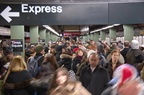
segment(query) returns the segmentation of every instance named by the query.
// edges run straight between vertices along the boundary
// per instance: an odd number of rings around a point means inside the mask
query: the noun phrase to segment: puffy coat
[[[59,62],[58,61],[59,66],[63,66],[69,70],[71,69],[72,58],[73,57],[67,54],[61,54],[60,57],[61,58]]]

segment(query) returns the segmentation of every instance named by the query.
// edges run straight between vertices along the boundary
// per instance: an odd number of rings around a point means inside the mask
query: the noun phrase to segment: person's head
[[[25,61],[23,57],[21,56],[15,56],[11,62],[10,66],[9,70],[10,68],[10,71],[14,72],[23,71],[21,70],[26,70],[27,68],[26,62]]]
[[[2,65],[4,65],[9,62],[11,62],[14,56],[12,55],[8,55],[4,57],[2,57],[1,62]]]
[[[84,55],[84,51],[82,49],[78,49],[80,50],[77,50],[76,55],[79,56],[83,56]]]
[[[87,52],[86,50],[87,54],[89,50],[93,50],[97,52],[97,47],[95,45],[91,45],[91,44],[87,46]]]
[[[121,87],[122,86],[129,81],[134,80],[138,77],[138,73],[135,67],[129,64],[125,64],[121,65],[115,69],[114,73],[113,74],[113,78],[109,83],[109,84],[113,84],[115,86]]]
[[[10,46],[6,47],[3,47],[3,52],[5,56],[8,55],[12,55],[13,53],[13,48]]]
[[[116,49],[119,50],[119,48],[117,44],[116,43],[112,43],[111,48],[112,50]]]
[[[69,82],[69,77],[68,70],[66,68],[62,67],[62,68],[57,69],[54,74],[52,81],[51,88],[54,88],[60,85],[64,85],[67,84],[68,80]]]
[[[117,68],[116,69],[113,74],[113,78],[109,83],[109,84],[113,84],[115,88],[116,86],[117,88],[117,93],[121,95],[138,95],[138,93],[140,89],[139,83],[138,80],[135,79],[138,77],[138,73],[135,67],[129,64],[124,64],[122,65]]]
[[[136,40],[132,40],[131,43],[131,49],[139,49],[139,42]]]
[[[35,52],[38,53],[44,54],[45,53],[44,50],[43,46],[39,44],[40,45],[35,46]]]
[[[68,78],[69,74],[68,76],[68,70],[65,68],[61,68],[57,70],[56,73],[57,73],[56,76],[56,83],[59,85],[63,85],[67,83],[69,76]]]
[[[9,67],[6,75],[4,79],[4,83],[3,81],[4,84],[7,78],[11,71],[12,72],[19,72],[25,70],[27,70],[27,66],[25,61],[23,57],[21,56],[15,56],[12,60]]]
[[[54,55],[51,53],[47,53],[44,58],[44,62],[48,62],[52,63],[52,64],[55,68],[56,70],[58,68],[58,64],[56,59]]]
[[[62,53],[65,54],[72,55],[72,53],[71,49],[65,47],[63,48],[62,49]]]
[[[60,41],[59,40],[58,45],[62,45],[63,43],[64,42]]]
[[[89,65],[92,67],[96,67],[99,63],[100,59],[99,54],[95,53],[91,53],[89,57]]]
[[[82,43],[78,43],[78,47],[80,50],[83,46]]]
[[[130,45],[129,41],[124,41],[124,47],[129,47]]]
[[[30,47],[30,51],[32,52],[36,52],[35,51],[34,47]]]
[[[90,43],[92,45],[96,44],[95,43],[94,40],[91,40]]]
[[[118,60],[120,56],[120,52],[118,50],[114,50],[110,53],[111,55],[112,60],[118,61]]]

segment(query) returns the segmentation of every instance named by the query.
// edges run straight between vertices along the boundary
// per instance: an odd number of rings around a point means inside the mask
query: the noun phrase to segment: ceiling
[[[4,1],[4,3],[8,2],[6,3],[16,3],[14,2],[19,3],[75,3],[80,2],[81,3],[94,2],[144,2],[144,0],[0,0],[2,4]]]

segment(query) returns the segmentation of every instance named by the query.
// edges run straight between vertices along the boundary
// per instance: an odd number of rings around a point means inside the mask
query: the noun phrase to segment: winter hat
[[[131,43],[131,48],[134,49],[139,49],[139,42],[136,40],[132,40]]]
[[[73,52],[77,52],[75,51],[79,50],[79,48],[75,48],[74,47]]]
[[[42,45],[37,45],[35,48],[36,53],[39,53],[44,49]]]
[[[89,58],[92,53],[96,53],[97,52],[93,50],[89,50],[87,54],[87,58]]]
[[[116,69],[113,74],[113,79],[108,83],[110,84],[114,84],[119,86],[124,84],[126,82],[130,80],[133,80],[137,78],[138,77],[138,73],[135,67],[129,64],[124,64],[122,65],[117,68]]]

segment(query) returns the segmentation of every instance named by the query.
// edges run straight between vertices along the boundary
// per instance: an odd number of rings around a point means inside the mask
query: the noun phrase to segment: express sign
[[[82,25],[87,23],[91,24],[96,22],[100,24],[100,22],[104,22],[107,23],[108,21],[107,17],[106,16],[108,11],[107,10],[108,5],[106,4],[87,4],[87,6],[84,5],[86,4],[0,4],[0,25],[43,25],[47,24],[52,25]],[[95,21],[94,22],[91,18],[95,19]],[[103,7],[102,9],[100,8]],[[100,9],[102,10],[99,10]],[[99,19],[96,19],[97,18]]]
[[[144,2],[139,2],[133,3],[135,2],[127,3],[115,3],[107,2],[105,3],[92,3],[72,4],[0,4],[0,25],[91,25],[100,24],[98,25],[105,24],[136,24],[143,23],[144,21],[143,16],[144,18],[144,11],[143,13],[144,6]]]
[[[62,11],[62,6],[44,6],[46,5],[38,6],[31,6],[27,4],[21,4],[21,13],[32,13],[36,15],[43,13],[61,13]],[[9,17],[20,17],[20,12],[9,12],[13,9],[9,6],[8,6],[1,12],[1,16],[9,23],[13,20]]]
[[[62,6],[46,6],[48,5],[44,6],[46,5],[38,6],[30,6],[27,4],[22,4],[21,7],[22,11],[20,12],[25,13],[34,13],[35,15],[43,13],[62,13]]]

